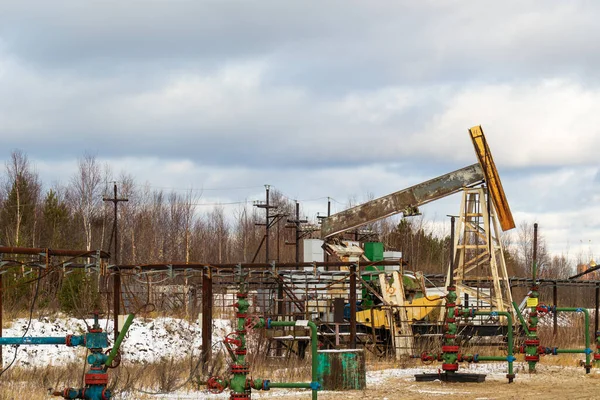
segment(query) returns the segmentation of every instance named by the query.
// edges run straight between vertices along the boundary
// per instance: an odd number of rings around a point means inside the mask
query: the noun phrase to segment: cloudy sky
[[[7,159],[14,148],[25,151],[45,182],[67,182],[78,160],[86,152],[152,186],[167,188],[204,188],[201,202],[236,202],[263,198],[263,184],[269,184],[292,199],[300,199],[309,218],[326,211],[326,196],[332,197],[334,211],[341,211],[352,196],[360,201],[370,193],[378,197],[476,162],[467,129],[480,123],[484,128],[517,223],[538,222],[552,252],[576,256],[600,253],[600,179],[598,157],[600,146],[600,24],[600,3],[592,1],[321,1],[139,0],[116,1],[0,1],[0,113],[1,159]],[[455,196],[422,208],[427,218],[438,222],[459,211],[460,198]]]

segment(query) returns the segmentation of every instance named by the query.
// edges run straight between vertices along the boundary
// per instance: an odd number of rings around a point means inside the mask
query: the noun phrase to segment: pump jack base
[[[444,372],[440,373],[432,373],[416,374],[415,378],[417,382],[429,382],[433,381],[438,380],[445,382],[449,382],[478,383],[484,382],[486,375],[484,374],[458,373],[449,373]]]

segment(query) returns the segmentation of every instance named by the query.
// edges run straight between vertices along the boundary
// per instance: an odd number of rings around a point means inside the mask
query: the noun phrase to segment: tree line
[[[200,206],[202,195],[201,191],[193,190],[182,192],[154,188],[148,183],[140,183],[124,171],[116,177],[109,166],[100,164],[94,156],[86,154],[78,160],[76,169],[65,184],[47,184],[42,182],[26,153],[15,149],[6,163],[0,194],[0,244],[7,246],[94,250],[99,249],[113,252],[113,203],[102,200],[112,196],[112,181],[118,181],[119,196],[129,200],[118,204],[119,264],[139,264],[169,262],[209,262],[216,263],[265,262],[265,215],[263,210],[248,204],[240,204],[233,207],[215,206],[207,210]],[[410,219],[393,218],[370,225],[371,239],[382,241],[388,250],[400,250],[413,269],[429,273],[445,273],[449,260],[450,239],[447,234],[439,234],[424,218]],[[276,190],[270,190],[270,202],[275,208],[271,210],[270,248],[269,261],[293,262],[295,258],[295,226],[287,221],[295,216],[295,203]],[[513,235],[504,235],[505,255],[510,275],[528,276],[531,268],[533,231],[531,224],[522,224]],[[543,235],[538,240],[538,254],[541,277],[563,278],[568,276],[573,267],[567,255],[552,256],[547,252]],[[311,233],[311,229],[303,229],[302,237],[319,237],[317,232]],[[17,299],[25,293],[13,293]],[[16,272],[13,279],[20,279]]]

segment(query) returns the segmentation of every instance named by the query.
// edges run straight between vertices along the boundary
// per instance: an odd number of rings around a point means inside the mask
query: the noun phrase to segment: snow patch
[[[178,360],[184,359],[191,356],[198,357],[202,343],[202,330],[200,321],[191,323],[183,319],[169,318],[143,319],[139,318],[134,320],[121,347],[122,358],[124,362],[137,363],[150,363],[157,362],[164,358]],[[27,368],[40,367],[49,365],[62,366],[74,363],[82,363],[86,352],[85,348],[70,348],[64,345],[23,345],[18,347],[17,358],[14,365]],[[74,318],[63,317],[55,319],[47,318],[33,319],[26,336],[39,337],[63,337],[69,334],[80,335],[85,333],[87,329],[84,321]],[[214,319],[213,324],[212,342],[216,343],[222,340],[226,334],[232,331],[230,320]],[[21,337],[27,328],[28,319],[15,319],[10,327],[2,330],[2,337]],[[3,367],[7,366],[13,359],[16,346],[3,346]],[[111,320],[102,319],[99,324],[109,334],[109,341],[113,336],[113,324]],[[88,320],[88,324],[93,324]]]

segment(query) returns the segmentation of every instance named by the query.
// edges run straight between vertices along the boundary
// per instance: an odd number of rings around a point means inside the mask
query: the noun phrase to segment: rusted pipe
[[[92,250],[91,251],[85,250],[71,250],[59,249],[39,248],[17,247],[0,246],[0,254],[34,255],[47,254],[50,256],[79,257],[94,257],[99,254],[101,259],[109,259],[111,255],[109,252]]]

